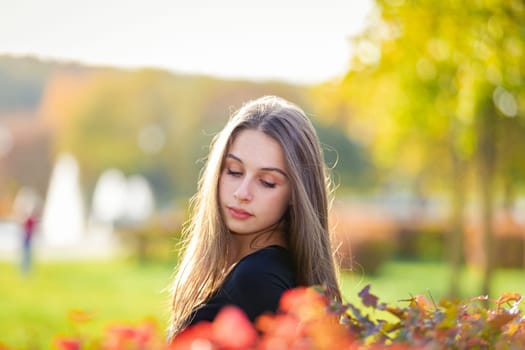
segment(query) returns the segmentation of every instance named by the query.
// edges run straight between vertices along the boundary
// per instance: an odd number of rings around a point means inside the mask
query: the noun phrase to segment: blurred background
[[[281,96],[300,105],[314,122],[336,185],[331,221],[336,240],[344,296],[349,300],[368,282],[380,299],[392,303],[418,293],[435,298],[487,294],[493,298],[506,291],[525,294],[525,4],[521,0],[434,1],[382,0],[270,1],[252,7],[240,1],[152,1],[143,4],[115,1],[78,4],[57,0],[44,2],[0,0],[0,269],[0,342],[22,348],[47,348],[54,333],[77,332],[79,309],[88,329],[97,333],[105,322],[153,316],[164,328],[168,313],[168,283],[177,260],[177,242],[210,140],[242,102],[268,94]]]

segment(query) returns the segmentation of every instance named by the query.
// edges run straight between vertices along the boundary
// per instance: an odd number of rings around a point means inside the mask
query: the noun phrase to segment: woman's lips
[[[242,219],[248,219],[249,217],[254,216],[252,214],[242,209],[234,207],[228,207],[228,210],[233,218],[244,220]]]

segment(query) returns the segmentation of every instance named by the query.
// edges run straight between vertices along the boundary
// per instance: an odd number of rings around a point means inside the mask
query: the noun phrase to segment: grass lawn
[[[400,300],[409,298],[414,295],[422,294],[437,301],[447,296],[449,288],[450,269],[445,263],[431,262],[392,261],[384,265],[377,276],[368,276],[359,272],[343,274],[341,280],[342,290],[348,301],[355,301],[360,290],[368,284],[371,284],[371,292],[379,297],[380,301],[394,303]],[[525,295],[525,269],[506,269],[495,271],[492,282],[491,298],[496,298],[505,292],[515,292]],[[461,298],[465,298],[481,295],[481,284],[482,276],[480,270],[472,267],[462,269],[460,286]]]
[[[172,268],[166,264],[147,264],[141,265],[135,262],[113,261],[109,262],[93,262],[43,263],[39,265],[27,276],[21,276],[17,266],[5,263],[0,263],[0,342],[16,348],[50,348],[53,337],[60,334],[73,335],[73,325],[68,319],[68,312],[75,310],[84,310],[93,313],[93,321],[88,323],[82,328],[88,334],[102,335],[104,328],[112,322],[128,322],[137,323],[148,317],[153,317],[159,321],[161,327],[165,327],[167,316],[168,293],[163,291],[168,284]]]
[[[88,334],[102,335],[105,326],[115,321],[136,323],[148,317],[154,317],[158,322],[162,330],[165,326],[168,314],[168,294],[162,290],[167,286],[172,269],[168,264],[154,263],[140,265],[135,262],[122,261],[88,262],[49,263],[37,265],[29,276],[21,276],[16,265],[0,262],[0,342],[17,349],[40,348],[45,349],[50,348],[53,337],[62,334],[73,334],[74,330],[73,326],[68,320],[68,312],[74,310],[85,310],[93,313],[95,319],[82,329]],[[390,303],[418,294],[430,294],[437,300],[446,295],[448,278],[448,270],[446,265],[437,263],[391,262],[385,265],[378,276],[367,276],[360,273],[346,274],[342,276],[343,293],[346,299],[352,301],[356,299],[356,295],[366,284],[371,283],[371,292],[375,294],[383,301]],[[506,270],[497,272],[493,279],[494,298],[505,291],[514,291],[525,295],[525,270]],[[480,274],[473,269],[463,271],[462,290],[464,296],[479,295]]]

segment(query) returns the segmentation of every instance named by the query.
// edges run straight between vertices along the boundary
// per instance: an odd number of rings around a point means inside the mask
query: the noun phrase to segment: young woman
[[[198,185],[198,191],[192,201],[191,218],[184,229],[185,239],[184,253],[176,272],[172,287],[172,314],[169,334],[170,339],[188,326],[204,320],[211,321],[224,305],[235,305],[241,308],[252,321],[262,313],[276,311],[280,297],[285,290],[300,285],[306,286],[324,284],[340,299],[328,228],[328,194],[329,182],[319,141],[310,121],[299,107],[278,97],[268,96],[247,103],[235,114],[212,142],[208,159]]]

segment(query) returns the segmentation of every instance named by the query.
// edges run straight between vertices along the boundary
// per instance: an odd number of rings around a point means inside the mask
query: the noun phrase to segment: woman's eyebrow
[[[264,171],[273,171],[277,172],[281,174],[285,177],[288,178],[288,176],[286,173],[286,172],[279,168],[275,167],[264,167],[259,170]],[[243,161],[238,157],[233,154],[229,153],[226,156],[226,158],[229,158],[237,161],[243,164]]]

